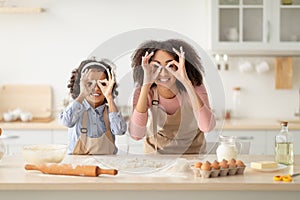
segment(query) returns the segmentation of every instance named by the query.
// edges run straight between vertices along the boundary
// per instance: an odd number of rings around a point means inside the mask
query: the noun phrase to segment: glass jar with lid
[[[235,87],[233,88],[232,99],[232,117],[235,118],[240,118],[241,116],[241,88],[239,87]]]

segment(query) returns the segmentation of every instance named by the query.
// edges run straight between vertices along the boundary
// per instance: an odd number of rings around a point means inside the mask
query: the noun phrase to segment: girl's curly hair
[[[80,82],[82,70],[86,65],[92,62],[97,62],[102,65],[103,65],[107,68],[110,73],[112,73],[112,69],[116,67],[115,66],[112,62],[107,59],[102,59],[101,61],[97,61],[94,59],[89,59],[81,62],[79,66],[72,71],[71,76],[69,82],[67,86],[70,90],[70,93],[73,99],[75,99],[79,96],[80,92]],[[106,69],[98,65],[91,65],[84,69],[97,69],[104,72],[107,78],[108,78],[108,75]],[[113,89],[113,97],[115,97],[118,95],[118,91],[116,90],[117,86],[117,85],[115,82]],[[106,104],[106,100],[105,98],[105,102]]]
[[[201,63],[201,59],[193,47],[184,41],[176,39],[168,39],[170,40],[160,41],[151,40],[143,43],[139,46],[131,56],[132,60],[131,66],[133,69],[133,75],[134,83],[138,86],[143,86],[143,77],[144,73],[141,66],[142,58],[146,52],[152,53],[151,52],[157,53],[155,52],[159,50],[163,50],[167,52],[174,57],[176,61],[179,61],[179,58],[172,49],[174,48],[178,50],[182,47],[185,54],[185,64],[186,70],[188,77],[194,86],[198,86],[202,84],[203,80],[202,72],[204,74],[204,69]],[[185,87],[177,79],[176,84],[180,91],[185,91]],[[153,83],[152,87],[157,84]],[[152,60],[150,59],[149,63]]]

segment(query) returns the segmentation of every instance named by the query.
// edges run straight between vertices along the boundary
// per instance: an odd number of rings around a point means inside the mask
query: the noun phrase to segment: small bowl
[[[37,145],[28,145],[23,147],[22,154],[23,158],[27,163],[34,164],[38,165],[48,163],[60,163],[64,158],[66,153],[67,147],[66,145],[46,144],[39,144]]]
[[[13,120],[13,117],[11,113],[7,112],[5,112],[4,114],[3,112],[3,117],[4,121],[9,122]]]
[[[33,120],[31,119],[33,118],[31,113],[29,112],[22,112],[20,115],[21,121],[26,122]]]

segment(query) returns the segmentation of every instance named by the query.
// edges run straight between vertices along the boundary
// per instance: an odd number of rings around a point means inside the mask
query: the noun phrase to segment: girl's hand
[[[174,48],[173,47],[173,51],[177,54],[179,58],[179,62],[178,62],[175,60],[169,62],[166,67],[167,70],[176,77],[176,79],[180,81],[180,82],[184,84],[185,82],[189,81],[189,79],[186,72],[185,63],[185,55],[184,57],[185,52],[184,52],[182,47],[180,47],[180,52]]]
[[[111,74],[107,68],[106,71],[108,75],[108,80],[107,78],[102,80],[98,80],[97,83],[102,92],[102,93],[105,97],[106,98],[110,98],[112,97],[113,89],[115,82],[115,74],[112,68]]]
[[[144,77],[143,82],[144,86],[146,84],[150,84],[154,83],[154,82],[157,78],[162,68],[163,67],[158,64],[155,64],[155,66],[151,66],[149,63],[150,58],[154,55],[154,52],[151,52],[150,55],[147,51],[144,56],[142,58],[142,65],[141,63],[144,73]]]
[[[81,74],[80,85],[80,95],[84,97],[88,96],[89,95],[93,92],[95,88],[96,82],[95,80],[90,80],[89,81],[88,76],[90,72],[90,69],[86,71]]]

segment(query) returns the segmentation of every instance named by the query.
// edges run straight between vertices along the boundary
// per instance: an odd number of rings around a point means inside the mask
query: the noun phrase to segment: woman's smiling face
[[[171,54],[166,51],[162,50],[158,50],[153,56],[151,59],[150,65],[153,66],[155,66],[155,64],[158,64],[162,66],[161,72],[160,72],[156,81],[155,82],[158,86],[162,86],[170,89],[176,86],[176,80],[175,76],[170,73],[166,68],[167,64],[171,61],[175,59]]]
[[[96,83],[95,86],[92,91],[87,97],[86,95],[86,99],[93,108],[95,108],[103,104],[104,102],[105,97],[102,92],[98,85]],[[101,80],[106,79],[106,74],[102,71],[97,70],[99,69],[91,69],[91,70],[87,77],[89,81],[88,84],[91,85],[94,83],[92,82],[97,82],[97,80]]]

